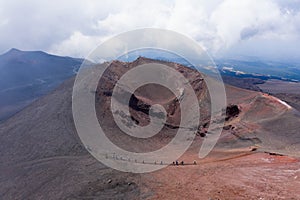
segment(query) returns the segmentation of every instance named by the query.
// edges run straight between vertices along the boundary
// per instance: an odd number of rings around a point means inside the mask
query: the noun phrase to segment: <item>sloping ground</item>
[[[202,136],[197,136],[192,146],[180,160],[184,160],[188,164],[196,160],[198,165],[171,166],[159,171],[148,174],[135,174],[123,173],[107,168],[90,156],[82,146],[78,138],[73,122],[71,110],[71,97],[73,80],[68,80],[56,90],[50,94],[38,100],[4,123],[0,125],[0,185],[0,199],[148,199],[241,199],[300,199],[299,188],[300,164],[298,159],[289,156],[295,156],[299,150],[299,115],[274,97],[229,86],[226,86],[228,103],[238,105],[240,113],[226,122],[226,126],[216,147],[210,155],[202,160],[198,159],[198,151],[203,140]],[[111,139],[122,148],[141,152],[156,149],[167,143],[176,134],[176,127],[166,127],[146,144],[128,137],[120,132],[110,120],[104,121],[104,114],[98,111],[98,119],[105,125]],[[107,97],[100,96],[96,100],[99,104],[106,105],[110,90],[96,92]],[[116,62],[115,72],[109,71],[112,75],[118,74],[123,70],[122,63]],[[270,155],[266,153],[256,153],[260,151],[268,151],[286,154],[288,156]],[[134,62],[156,62],[152,60],[140,59]],[[147,95],[140,93],[137,98],[141,100]],[[184,74],[189,70],[180,66]],[[203,93],[198,98],[207,98]],[[109,81],[106,86],[111,88]],[[137,115],[141,113],[132,110]]]
[[[12,49],[4,54],[0,55],[0,71],[1,69],[0,78],[0,122],[7,119],[17,112],[21,110],[38,98],[50,92],[61,84],[66,80],[73,76],[79,68],[83,60],[81,59],[51,55],[40,51],[23,51],[16,49]]]
[[[254,153],[250,154],[244,153],[237,153],[230,155],[225,152],[217,152],[221,155],[210,155],[210,158],[201,162],[196,165],[176,166],[171,166],[163,170],[153,173],[145,178],[149,188],[156,192],[152,198],[155,199],[201,199],[205,200],[210,199],[217,200],[243,199],[252,200],[262,199],[266,200],[279,199],[293,199],[295,200],[300,198],[299,188],[300,184],[300,164],[298,160],[284,156],[277,156],[260,153]],[[224,159],[217,159],[218,156]]]
[[[277,97],[282,100],[283,100],[293,107],[294,108],[299,111],[300,111],[300,95],[298,94],[287,94],[283,92],[285,91],[282,91],[282,93],[275,94],[273,95]],[[300,91],[300,86],[299,89]]]
[[[67,81],[56,90],[50,94],[38,100],[22,111],[4,123],[0,125],[0,157],[1,161],[0,168],[0,199],[63,199],[67,198],[74,199],[95,198],[106,199],[111,196],[115,199],[125,198],[129,199],[133,199],[142,195],[147,196],[147,192],[141,192],[138,175],[128,174],[115,171],[104,166],[88,154],[79,140],[74,125],[71,110],[71,103],[73,79]]]
[[[229,123],[235,129],[225,130],[221,139],[228,146],[236,144],[234,141],[241,140],[237,143],[238,147],[256,145],[260,151],[268,151],[300,157],[300,147],[299,143],[300,139],[299,128],[300,128],[299,121],[300,123],[299,112],[286,103],[277,98],[270,95],[236,88],[227,85],[227,93],[228,103],[237,104],[241,110],[241,114]],[[222,142],[219,142],[218,146],[222,146]]]

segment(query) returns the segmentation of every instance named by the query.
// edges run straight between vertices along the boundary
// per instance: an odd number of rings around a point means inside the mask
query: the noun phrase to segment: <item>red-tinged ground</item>
[[[285,156],[271,155],[267,153],[253,153],[241,152],[234,155],[226,156],[226,152],[215,152],[207,158],[197,163],[198,165],[170,166],[160,171],[149,174],[146,178],[147,186],[151,189],[155,191],[155,195],[150,198],[155,199],[202,199],[206,200],[213,199],[220,199],[224,200],[229,199],[263,199],[267,200],[276,199],[300,199],[300,164],[299,160]],[[222,159],[213,157],[220,157],[220,154],[223,154]]]

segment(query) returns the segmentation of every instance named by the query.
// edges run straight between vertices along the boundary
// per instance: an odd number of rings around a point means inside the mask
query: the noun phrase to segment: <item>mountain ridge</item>
[[[23,51],[13,48],[0,56],[0,71],[1,69],[0,78],[0,122],[6,119],[10,116],[19,111],[35,99],[46,94],[67,79],[75,74],[83,61],[83,59],[67,57],[63,57],[49,54],[41,51]]]

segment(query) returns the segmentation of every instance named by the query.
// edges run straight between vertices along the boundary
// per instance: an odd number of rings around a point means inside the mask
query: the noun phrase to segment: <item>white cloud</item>
[[[268,0],[261,1],[245,0],[241,1],[231,0],[226,0],[216,8],[213,13],[211,18],[217,29],[217,35],[221,38],[224,43],[226,47],[230,46],[234,44],[240,40],[241,33],[248,28],[254,28],[258,29],[265,24],[272,24],[280,15],[278,7],[272,2]]]
[[[143,1],[133,0],[123,1],[119,0],[111,1],[107,0],[97,1],[90,0],[84,1],[77,0],[73,1],[18,1],[14,0],[8,1],[0,0],[0,38],[2,42],[0,52],[12,47],[28,50],[39,49],[59,54],[74,56],[84,56],[106,38],[119,33],[137,28],[148,27],[166,28],[180,32],[196,40],[212,53],[217,55],[229,52],[232,54],[241,52],[255,54],[255,48],[273,51],[272,56],[279,49],[283,47],[291,54],[299,54],[289,45],[300,44],[299,34],[300,30],[300,10],[299,1],[295,0],[280,1],[276,0],[245,0],[241,1],[231,0],[192,0],[188,1],[178,0],[165,0]],[[263,40],[277,42],[281,44],[267,47],[261,45]]]
[[[77,57],[84,57],[99,44],[104,40],[104,38],[100,36],[87,36],[82,34],[81,32],[75,31],[69,38],[59,43],[60,44],[55,44],[50,47],[51,50],[49,52],[54,54],[63,55],[68,55],[71,53],[72,56]]]

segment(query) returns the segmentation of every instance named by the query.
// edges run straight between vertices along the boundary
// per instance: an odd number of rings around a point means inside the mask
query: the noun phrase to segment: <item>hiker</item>
[[[174,160],[172,164],[175,165],[175,164]]]
[[[197,163],[195,159],[193,162],[194,165],[197,165]]]
[[[177,160],[176,161],[176,165],[178,165],[179,164]]]
[[[181,165],[184,165],[184,161],[181,161]]]

